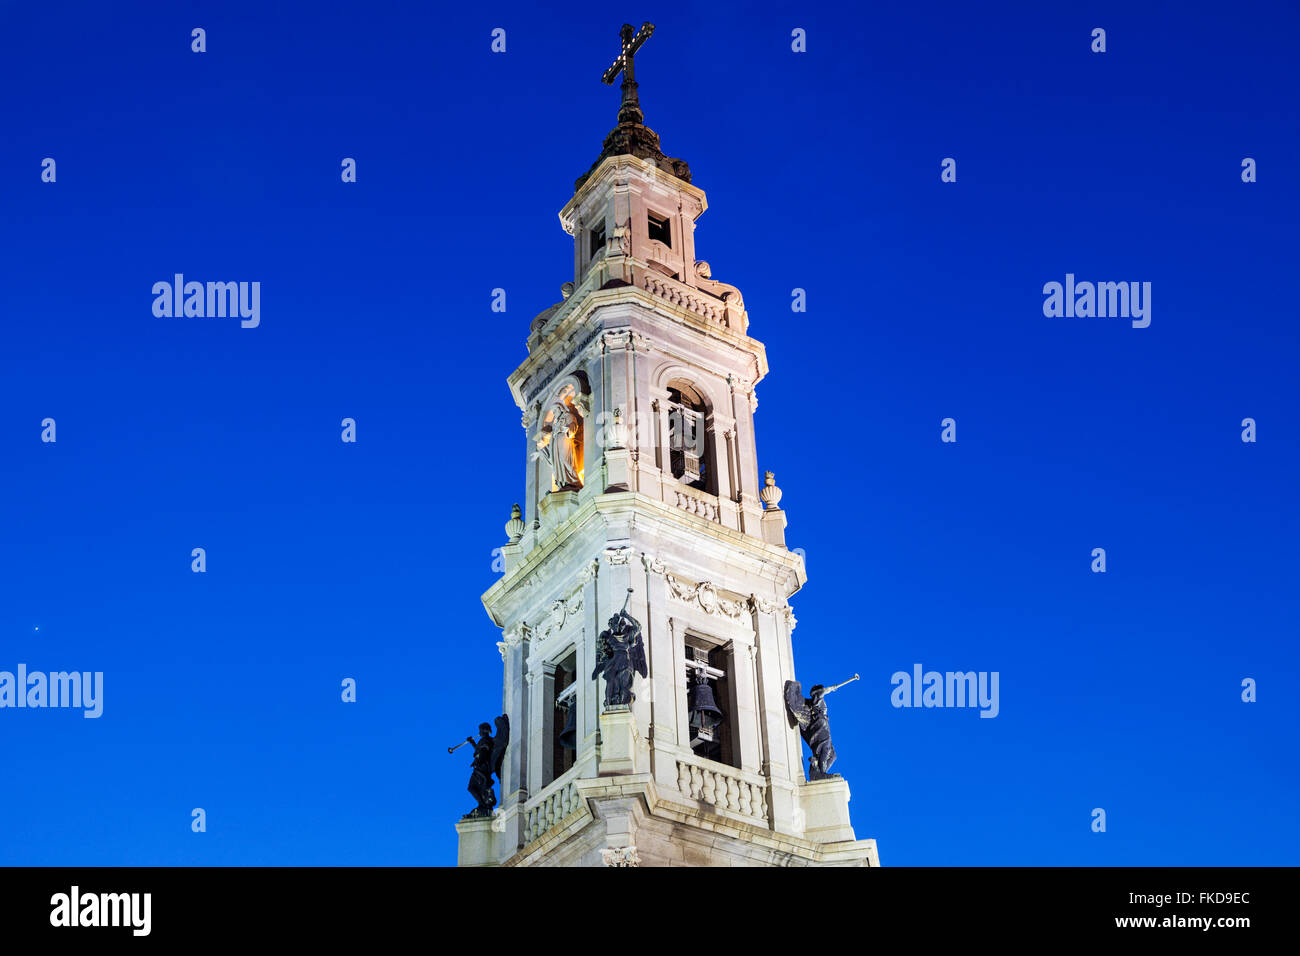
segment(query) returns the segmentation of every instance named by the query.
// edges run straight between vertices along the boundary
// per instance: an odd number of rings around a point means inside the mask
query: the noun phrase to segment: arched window
[[[713,440],[708,421],[709,408],[703,394],[691,384],[683,380],[673,380],[668,385],[669,458],[672,475],[686,485],[707,493],[716,494],[714,470],[710,465],[714,459]]]

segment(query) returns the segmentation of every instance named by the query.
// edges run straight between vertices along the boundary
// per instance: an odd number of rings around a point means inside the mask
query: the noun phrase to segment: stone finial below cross
[[[620,33],[622,48],[620,54],[602,76],[602,82],[611,86],[621,71],[624,77],[621,86],[622,98],[618,116],[618,124],[644,124],[644,116],[640,107],[634,73],[634,54],[651,35],[655,28],[653,24],[646,22],[636,32],[630,24],[623,24]]]

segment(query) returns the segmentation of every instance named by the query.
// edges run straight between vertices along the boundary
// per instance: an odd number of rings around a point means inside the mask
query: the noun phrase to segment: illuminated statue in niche
[[[582,488],[583,454],[583,419],[580,413],[570,402],[560,402],[555,405],[547,427],[543,428],[536,442],[538,450],[537,454],[551,466],[553,491],[572,491]]]

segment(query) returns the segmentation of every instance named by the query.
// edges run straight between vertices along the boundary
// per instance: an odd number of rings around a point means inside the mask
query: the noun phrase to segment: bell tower
[[[654,28],[623,26],[621,52],[603,79],[623,78],[618,123],[558,216],[574,243],[574,274],[558,302],[537,315],[528,331],[528,355],[508,379],[525,428],[523,501],[506,524],[502,577],[483,595],[484,607],[502,632],[503,708],[512,729],[499,774],[500,801],[491,817],[468,817],[459,822],[459,865],[879,865],[874,840],[856,840],[848,814],[849,788],[841,776],[805,771],[802,739],[786,700],[794,674],[792,597],[807,579],[802,558],[785,545],[786,515],[771,471],[761,479],[754,427],[757,385],[769,370],[764,346],[748,335],[748,318],[739,289],[713,279],[709,264],[696,257],[694,225],[708,206],[686,163],[663,154],[658,135],[643,123],[633,58]],[[605,633],[618,630],[637,644],[630,656],[611,660]],[[623,686],[631,687],[625,703],[609,702]]]

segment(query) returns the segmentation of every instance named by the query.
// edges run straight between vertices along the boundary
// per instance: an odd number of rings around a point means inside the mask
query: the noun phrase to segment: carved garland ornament
[[[707,581],[694,585],[689,585],[670,574],[666,574],[665,579],[673,596],[686,603],[696,605],[709,614],[723,617],[739,622],[743,620],[744,606],[739,602],[726,599],[720,596],[713,584]]]
[[[567,600],[556,600],[549,606],[547,619],[536,627],[541,637],[539,642],[545,642],[553,634],[558,633],[562,630],[569,619],[578,615],[583,606],[583,598],[582,591],[580,590]]]

